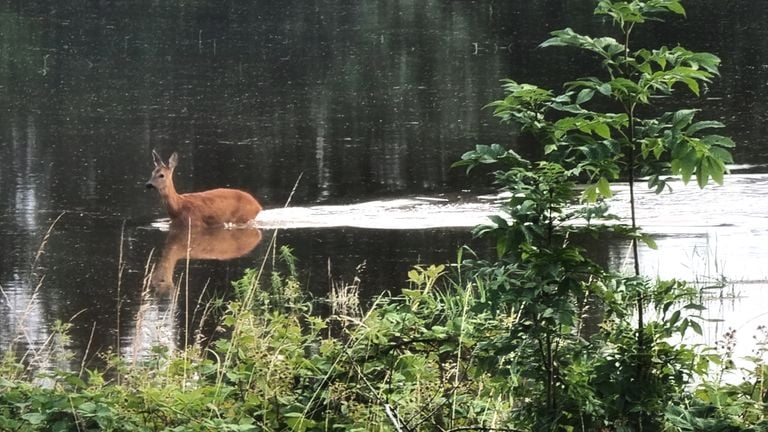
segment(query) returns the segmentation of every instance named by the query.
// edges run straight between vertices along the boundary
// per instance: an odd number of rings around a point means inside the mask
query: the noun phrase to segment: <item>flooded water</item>
[[[278,244],[293,247],[308,291],[324,296],[334,280],[349,283],[359,276],[364,296],[402,288],[410,265],[454,261],[458,246],[471,242],[469,228],[496,211],[485,182],[448,167],[476,143],[508,143],[524,153],[512,128],[499,125],[482,106],[499,97],[498,80],[508,77],[551,86],[589,71],[585,61],[564,50],[535,48],[551,30],[568,26],[589,32],[605,24],[592,16],[590,1],[426,1],[342,0],[249,2],[70,1],[32,0],[0,4],[0,283],[0,351],[14,342],[34,348],[46,344],[52,322],[72,322],[72,350],[83,355],[118,345],[127,353],[161,327],[175,344],[183,328],[173,300],[142,296],[149,267],[158,266],[173,283],[182,277],[191,298],[225,295],[246,267],[259,267],[276,232]],[[640,43],[682,45],[718,53],[723,59],[722,74],[699,102],[702,118],[723,120],[739,146],[734,157],[745,166],[723,186],[703,191],[679,186],[673,196],[643,196],[641,221],[658,240],[659,251],[642,251],[644,272],[687,279],[726,277],[741,300],[730,300],[722,310],[741,320],[733,326],[749,328],[763,319],[757,306],[768,276],[760,258],[767,229],[763,197],[768,191],[768,144],[763,140],[768,98],[767,29],[768,2],[739,2],[727,11],[712,0],[688,4],[688,18],[638,34]],[[231,246],[208,250],[186,267],[175,233],[167,231],[156,193],[142,188],[152,169],[152,148],[167,156],[174,150],[181,155],[175,183],[181,192],[224,186],[249,190],[265,205],[257,230],[241,236],[201,237],[204,243]],[[607,245],[606,257],[619,266],[626,255],[625,244]],[[624,195],[619,187],[616,204],[621,212]]]

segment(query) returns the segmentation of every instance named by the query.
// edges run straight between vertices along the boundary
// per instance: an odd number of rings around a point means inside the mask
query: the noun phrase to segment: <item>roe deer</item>
[[[228,260],[240,257],[248,253],[258,245],[263,237],[259,229],[239,230],[227,230],[215,228],[199,227],[190,229],[186,226],[172,225],[159,258],[154,267],[150,281],[150,286],[160,292],[170,292],[174,287],[173,275],[177,262],[184,259]]]
[[[174,169],[178,162],[178,154],[174,152],[170,157],[166,165],[158,154],[153,150],[153,156],[155,167],[149,180],[146,184],[146,188],[154,188],[158,190],[173,225],[186,225],[214,227],[229,224],[245,224],[253,221],[262,208],[256,199],[248,193],[240,190],[223,188],[191,193],[178,194],[175,189],[172,177]]]

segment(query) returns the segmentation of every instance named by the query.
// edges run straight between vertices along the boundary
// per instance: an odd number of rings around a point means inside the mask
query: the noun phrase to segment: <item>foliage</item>
[[[509,415],[511,403],[498,392],[507,384],[489,373],[477,363],[477,353],[483,341],[505,335],[507,322],[498,322],[487,312],[476,312],[486,295],[481,287],[450,280],[445,266],[416,266],[409,274],[409,286],[401,297],[380,298],[364,316],[330,316],[323,318],[311,314],[311,304],[301,293],[288,249],[282,251],[287,273],[273,274],[265,285],[259,272],[250,270],[234,284],[236,296],[220,319],[223,335],[207,346],[205,341],[184,351],[155,350],[142,363],[127,367],[119,357],[106,355],[107,371],[85,370],[79,374],[60,369],[42,370],[28,377],[21,374],[24,368],[12,355],[6,356],[0,368],[0,429],[17,431],[68,430],[142,431],[159,430],[183,431],[330,430],[390,431],[394,426],[409,431],[447,429],[478,424],[501,425]],[[119,382],[114,379],[117,368],[121,371]]]
[[[516,379],[516,424],[535,430],[647,430],[682,427],[679,400],[691,400],[686,388],[694,378],[706,375],[711,358],[680,342],[689,330],[701,333],[695,289],[679,281],[649,281],[639,274],[638,239],[655,248],[653,241],[636,226],[634,181],[643,176],[658,194],[669,187],[669,178],[680,177],[685,184],[694,177],[701,188],[711,181],[722,183],[733,140],[710,131],[724,127],[720,122],[694,119],[698,111],[685,107],[658,114],[657,104],[672,105],[672,97],[686,91],[696,96],[718,73],[719,59],[710,53],[694,52],[680,46],[633,50],[631,37],[642,25],[669,13],[684,15],[683,5],[678,0],[621,1],[599,0],[594,14],[610,17],[618,36],[590,37],[568,28],[555,31],[540,47],[561,47],[581,50],[598,61],[599,74],[567,81],[560,92],[510,80],[503,81],[504,98],[489,104],[500,121],[512,123],[542,146],[543,160],[531,162],[499,144],[478,146],[453,165],[471,169],[492,164],[500,168],[494,173],[496,186],[509,197],[502,207],[507,217],[493,217],[490,225],[478,228],[475,234],[495,239],[496,261],[467,261],[473,275],[489,288],[492,310],[515,310],[519,314],[506,336],[488,343],[490,350],[508,357],[505,365]],[[624,234],[632,243],[634,275],[615,274],[597,264],[576,243],[579,237]],[[612,197],[611,181],[628,180],[631,212],[628,225],[594,223],[609,216],[604,200]],[[578,197],[576,183],[584,184]],[[682,410],[695,418],[694,410]]]

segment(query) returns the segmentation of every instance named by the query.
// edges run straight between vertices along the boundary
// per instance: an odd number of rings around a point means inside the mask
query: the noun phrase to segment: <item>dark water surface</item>
[[[142,189],[151,169],[151,150],[182,155],[175,181],[181,192],[224,186],[249,190],[263,203],[261,241],[242,257],[228,261],[192,260],[186,280],[193,296],[226,293],[245,268],[259,266],[277,227],[279,245],[293,246],[307,290],[324,296],[332,280],[350,281],[359,274],[364,295],[402,288],[411,264],[454,261],[458,246],[470,241],[468,229],[494,210],[491,201],[478,199],[481,183],[448,166],[476,143],[516,144],[516,131],[499,125],[482,106],[499,97],[498,80],[508,77],[549,86],[588,72],[589,61],[568,50],[535,48],[551,30],[568,26],[584,31],[598,31],[607,24],[591,16],[592,1],[412,1],[356,0],[234,2],[230,1],[27,1],[3,2],[0,12],[0,351],[16,340],[37,348],[50,336],[49,324],[57,320],[73,323],[73,349],[80,353],[114,346],[119,333],[122,349],[136,343],[138,311],[151,311],[139,325],[157,324],[179,337],[179,315],[164,316],[172,301],[142,298],[147,269],[172,252],[157,220],[164,217],[155,192]],[[768,150],[764,137],[768,91],[768,3],[707,1],[688,4],[688,20],[673,18],[669,25],[652,26],[639,35],[638,44],[683,44],[692,49],[713,51],[723,57],[722,75],[696,104],[703,107],[702,118],[723,120],[739,146],[734,155],[749,173],[765,172]],[[672,243],[672,250],[695,256],[701,242],[750,246],[719,249],[716,260],[741,264],[761,255],[763,245],[753,242],[766,234],[760,204],[768,185],[756,174],[738,178],[710,201],[679,195],[647,209],[659,222],[654,233]],[[760,285],[768,272],[736,270],[727,277]],[[726,213],[717,224],[700,224],[715,210]],[[616,260],[625,255],[620,244],[607,251]],[[654,265],[651,254],[649,272],[678,272]],[[180,261],[175,268],[175,280],[188,273]],[[300,177],[288,211],[282,209]],[[694,235],[677,228],[700,227]],[[667,264],[679,261],[657,258]]]

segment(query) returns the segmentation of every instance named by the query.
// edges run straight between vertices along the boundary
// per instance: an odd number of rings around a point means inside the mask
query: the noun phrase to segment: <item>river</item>
[[[364,297],[407,286],[405,273],[412,265],[453,262],[460,245],[486,246],[471,239],[469,229],[497,210],[486,181],[449,166],[475,144],[506,143],[524,153],[536,151],[516,142],[515,128],[499,124],[483,106],[500,96],[499,79],[508,78],[551,86],[589,71],[589,63],[568,50],[535,48],[552,30],[568,26],[587,32],[605,28],[605,22],[592,16],[590,2],[533,0],[525,2],[344,0],[237,2],[188,1],[28,1],[4,2],[0,9],[0,245],[0,351],[12,346],[35,349],[47,344],[55,320],[72,323],[70,346],[77,358],[119,345],[124,352],[136,344],[141,325],[163,327],[179,341],[179,318],[165,316],[172,302],[142,295],[148,267],[177,256],[155,192],[143,190],[152,168],[151,151],[181,154],[175,182],[181,192],[225,186],[250,190],[264,205],[259,234],[215,241],[248,252],[230,261],[200,259],[171,266],[174,283],[182,279],[193,297],[223,295],[231,291],[230,282],[263,261],[272,238],[294,250],[307,291],[324,296],[333,283],[351,284],[357,276]],[[637,34],[639,45],[677,44],[717,53],[723,60],[722,73],[698,100],[685,101],[703,109],[699,117],[723,121],[737,144],[734,173],[723,186],[704,190],[676,185],[674,195],[645,196],[640,220],[657,239],[659,251],[643,250],[642,264],[645,274],[696,280],[728,280],[712,314],[730,314],[737,320],[712,327],[711,341],[728,325],[751,330],[764,319],[759,308],[768,271],[762,262],[768,146],[763,137],[768,97],[768,27],[768,4],[741,1],[726,8],[711,0],[688,4],[688,19],[656,24]],[[623,243],[605,247],[605,258],[620,266],[626,254]],[[623,212],[622,185],[617,185],[616,207]]]

